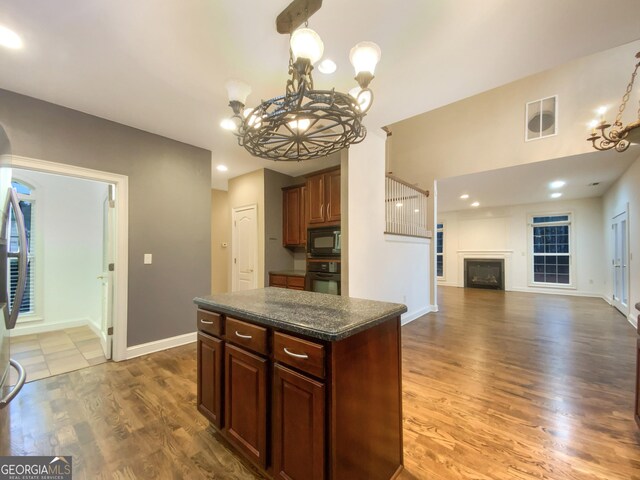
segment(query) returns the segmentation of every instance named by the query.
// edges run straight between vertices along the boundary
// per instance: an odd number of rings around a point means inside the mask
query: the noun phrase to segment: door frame
[[[612,282],[611,299],[611,305],[627,317],[628,317],[631,311],[630,298],[630,249],[629,208],[629,204],[627,203],[624,210],[619,212],[611,217],[611,233],[613,230],[614,222],[616,218],[623,216],[626,223],[625,235],[626,237],[625,242],[626,250],[624,253],[626,257],[626,274],[624,279],[626,288],[627,303],[625,311],[621,310],[615,303],[614,299],[615,295],[615,268],[614,264],[615,260],[615,251],[616,247],[615,242],[615,238],[612,238],[610,256],[612,260],[610,273]]]
[[[16,155],[11,155],[11,166],[23,169],[109,183],[116,185],[115,202],[116,215],[115,228],[115,253],[113,279],[113,324],[114,330],[112,343],[113,347],[112,359],[116,361],[127,360],[128,285],[128,176],[114,173]]]
[[[259,280],[259,276],[262,272],[262,270],[259,266],[259,233],[258,210],[257,204],[251,204],[239,207],[233,207],[231,217],[232,223],[231,227],[232,235],[232,246],[231,265],[232,279],[231,290],[232,292],[237,291],[238,274],[237,273],[234,260],[236,257],[238,247],[237,244],[237,232],[235,222],[235,217],[236,213],[247,210],[255,210],[256,225],[255,240],[256,238],[255,247],[256,270],[255,275],[254,288],[258,288],[260,284]]]

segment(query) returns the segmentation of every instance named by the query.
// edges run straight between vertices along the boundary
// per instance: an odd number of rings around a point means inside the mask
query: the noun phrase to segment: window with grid
[[[27,281],[24,296],[19,311],[19,318],[25,315],[34,315],[36,303],[35,293],[35,245],[34,232],[35,222],[34,218],[35,210],[35,192],[32,186],[17,180],[12,180],[12,186],[18,194],[19,204],[24,219],[28,249],[27,254],[28,261],[27,270]],[[10,301],[12,304],[14,298],[18,282],[18,259],[14,257],[9,258]],[[14,252],[19,250],[18,231],[15,217],[11,213],[10,224],[10,250]]]
[[[444,278],[444,261],[443,248],[444,224],[437,224],[436,245],[436,270],[438,278]]]
[[[533,216],[531,223],[532,232],[533,282],[537,284],[544,284],[566,286],[571,284],[571,245],[570,241],[571,227],[571,221],[569,213],[543,216]]]

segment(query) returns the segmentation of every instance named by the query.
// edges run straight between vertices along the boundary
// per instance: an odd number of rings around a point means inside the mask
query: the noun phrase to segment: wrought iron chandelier
[[[256,107],[246,107],[246,99],[252,90],[247,84],[235,80],[227,83],[229,105],[233,111],[233,117],[223,120],[221,126],[231,131],[237,138],[238,144],[255,156],[271,160],[292,161],[306,160],[325,156],[362,141],[368,132],[362,122],[372,104],[373,94],[368,86],[374,77],[374,71],[381,54],[380,49],[374,42],[361,42],[350,50],[350,60],[355,69],[357,86],[348,93],[342,93],[334,90],[315,90],[312,75],[313,65],[323,57],[324,45],[318,34],[308,27],[308,17],[320,7],[321,0],[296,0],[280,14],[277,20],[278,32],[290,34],[289,77],[286,84],[285,94],[262,102]],[[304,28],[296,28],[303,24]]]
[[[634,82],[640,65],[640,60],[635,67],[620,106],[613,125],[609,124],[604,117],[605,109],[601,108],[599,112],[601,116],[600,121],[594,120],[591,125],[592,129],[591,135],[587,140],[592,142],[594,148],[598,150],[609,150],[613,148],[619,152],[623,152],[627,150],[631,143],[640,143],[640,104],[638,110],[638,118],[633,122],[623,127],[621,119],[634,86]],[[636,59],[640,59],[640,52],[636,54]],[[606,129],[610,129],[607,133]],[[600,131],[598,134],[596,130]]]

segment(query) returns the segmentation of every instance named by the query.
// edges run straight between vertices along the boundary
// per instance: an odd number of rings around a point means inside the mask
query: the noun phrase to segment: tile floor
[[[27,373],[27,382],[33,381],[95,365],[106,362],[99,339],[89,327],[84,326],[39,334],[17,336],[11,337],[11,356],[22,364]],[[12,378],[12,384],[17,379]],[[11,370],[15,377],[15,372]]]

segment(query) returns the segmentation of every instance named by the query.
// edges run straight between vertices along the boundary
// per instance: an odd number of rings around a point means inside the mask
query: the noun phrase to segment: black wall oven
[[[341,283],[340,262],[332,261],[309,261],[307,265],[306,283],[305,290],[315,292],[339,295],[341,294]]]
[[[330,227],[309,228],[307,234],[307,253],[309,258],[328,258],[326,257],[340,258],[341,254],[341,231],[339,226],[335,227]]]

